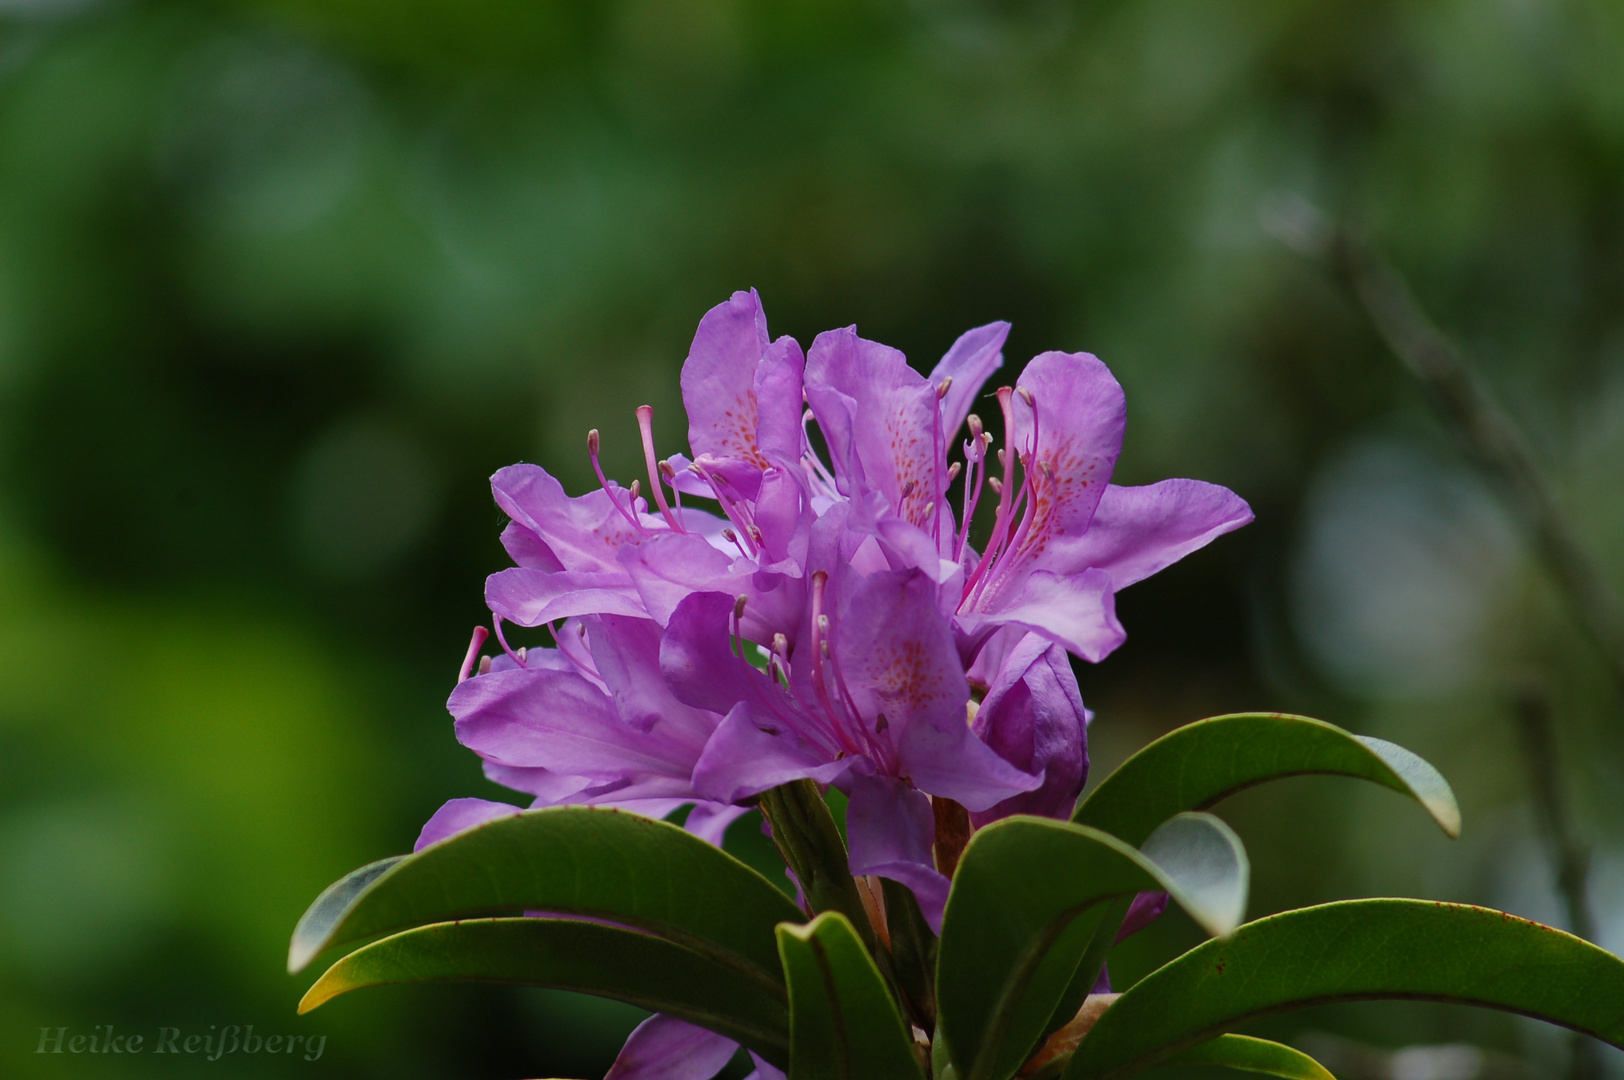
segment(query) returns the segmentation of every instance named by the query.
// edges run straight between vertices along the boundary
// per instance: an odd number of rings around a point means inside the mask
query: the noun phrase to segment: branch
[[[1360,302],[1385,342],[1418,381],[1441,413],[1451,422],[1480,468],[1497,484],[1557,584],[1581,628],[1601,654],[1618,691],[1624,696],[1624,611],[1605,576],[1579,540],[1517,427],[1496,403],[1457,347],[1431,322],[1398,272],[1377,250],[1348,229],[1327,220],[1316,208],[1299,198],[1286,198],[1264,207],[1264,227],[1297,251],[1328,260],[1338,278]]]

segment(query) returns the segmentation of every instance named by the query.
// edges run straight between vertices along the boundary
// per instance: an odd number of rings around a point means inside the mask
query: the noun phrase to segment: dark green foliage
[[[980,829],[962,853],[937,942],[906,893],[887,883],[887,933],[876,933],[843,870],[840,837],[809,785],[775,791],[771,815],[781,848],[803,871],[827,878],[810,920],[758,873],[675,827],[615,811],[578,808],[532,811],[466,831],[414,855],[365,867],[325,891],[301,921],[290,957],[295,969],[326,947],[410,926],[342,958],[310,989],[301,1011],[362,985],[456,979],[526,983],[587,992],[674,1015],[737,1040],[802,1080],[919,1080],[927,1066],[938,1080],[1009,1080],[1039,1053],[1035,1075],[1049,1080],[1115,1080],[1161,1064],[1215,1065],[1291,1080],[1326,1080],[1329,1074],[1296,1049],[1228,1032],[1260,1016],[1327,1001],[1391,998],[1451,1001],[1519,1012],[1624,1046],[1624,961],[1571,935],[1490,909],[1413,900],[1358,900],[1290,911],[1241,925],[1249,884],[1249,862],[1234,832],[1200,808],[1247,784],[1308,772],[1362,777],[1413,796],[1451,834],[1459,822],[1449,787],[1429,765],[1402,749],[1304,718],[1260,714],[1216,718],[1178,730],[1136,755],[1079,807],[1077,819],[1116,826],[1119,836],[1092,825],[1016,816]],[[1115,999],[1095,998],[1079,1012],[1135,893],[1164,889],[1213,939],[1164,966]],[[610,920],[623,926],[554,918],[442,919],[498,909],[531,909]]]

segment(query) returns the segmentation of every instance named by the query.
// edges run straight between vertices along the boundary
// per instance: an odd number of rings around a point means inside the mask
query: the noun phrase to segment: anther
[[[955,461],[949,464],[947,473],[949,482],[957,478],[962,469],[963,462]]]
[[[634,479],[629,486],[629,492],[634,505],[636,500],[640,497],[640,480]]]
[[[741,619],[746,607],[748,599],[748,595],[744,594],[740,594],[735,601],[733,612],[735,620]]]
[[[951,376],[947,376],[937,387],[937,395],[939,400],[945,397],[949,391],[953,381]]]
[[[906,501],[910,496],[917,486],[917,480],[909,480],[902,488],[900,494],[899,501]]]
[[[658,462],[660,474],[668,484],[674,484],[676,473],[674,467],[670,464],[669,460],[662,460]]]
[[[772,651],[781,656],[787,655],[788,647],[787,636],[781,632],[774,633],[772,641]]]
[[[995,493],[1001,495],[1003,490],[1003,485],[1002,480],[997,477],[989,477],[986,482],[992,489]]]
[[[600,450],[600,434],[598,429],[590,429],[587,435],[587,439],[589,454],[596,456]]]
[[[971,413],[967,417],[967,422],[972,438],[977,439],[981,439],[984,433],[984,423],[977,414]]]
[[[481,656],[479,660],[477,670],[480,675],[484,675],[489,674],[492,668],[492,657],[488,656]]]
[[[1024,386],[1016,387],[1016,392],[1028,406],[1034,405],[1034,397],[1030,389]]]

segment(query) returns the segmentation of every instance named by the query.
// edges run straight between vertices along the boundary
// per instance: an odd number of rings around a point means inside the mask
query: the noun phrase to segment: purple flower
[[[831,549],[827,564],[812,573],[811,596],[798,647],[791,651],[783,634],[774,642],[764,671],[748,661],[738,618],[749,605],[719,593],[696,593],[680,603],[666,630],[660,656],[669,684],[686,704],[726,715],[704,748],[693,773],[694,791],[716,802],[733,803],[786,782],[806,778],[839,785],[849,794],[847,826],[852,872],[892,877],[914,888],[929,921],[938,922],[949,882],[934,866],[932,794],[981,812],[1045,784],[1044,773],[1018,769],[977,736],[967,724],[971,693],[950,627],[937,608],[935,583],[920,569],[861,571]]]
[[[683,704],[666,685],[659,664],[661,630],[652,620],[616,615],[598,615],[565,621],[558,633],[558,648],[528,650],[481,663],[482,674],[461,680],[448,701],[459,741],[480,755],[489,779],[534,797],[534,806],[573,805],[613,806],[662,818],[684,804],[697,803],[686,824],[691,831],[719,844],[723,830],[746,809],[696,797],[691,780],[696,763],[721,717]],[[460,798],[444,805],[425,826],[418,847],[517,809],[505,803]]]
[[[1036,633],[1095,663],[1119,646],[1125,636],[1114,612],[1114,594],[1252,519],[1247,505],[1227,489],[1193,480],[1171,480],[1139,489],[1108,484],[1124,438],[1125,406],[1122,390],[1103,363],[1090,354],[1043,353],[1030,362],[1014,386],[996,394],[1010,445],[991,455],[992,437],[967,407],[974,393],[997,366],[1007,324],[995,324],[964,335],[929,380],[913,371],[896,350],[859,338],[853,328],[821,334],[810,350],[806,374],[806,397],[831,448],[833,487],[866,515],[862,521],[892,565],[918,565],[940,583],[942,610],[952,616],[962,655],[971,663],[994,635],[1008,627]],[[985,484],[998,499],[987,550],[978,554],[969,543],[969,530]],[[947,492],[961,465],[947,462],[947,449],[966,420],[972,437],[964,444],[962,513],[956,522]]]
[[[1123,642],[1114,594],[1251,519],[1247,505],[1227,489],[1187,479],[1134,488],[1109,484],[1125,431],[1124,394],[1105,366],[1091,354],[1042,353],[996,398],[1007,440],[1001,450],[971,409],[985,382],[1001,365],[1008,324],[994,323],[964,333],[927,378],[895,351],[846,329],[820,334],[805,357],[792,338],[771,339],[755,292],[737,293],[703,317],[681,374],[691,456],[657,457],[650,408],[637,409],[648,487],[617,485],[599,468],[597,432],[587,442],[599,489],[573,498],[539,466],[512,465],[491,478],[494,497],[511,521],[501,537],[516,566],[490,576],[485,589],[502,655],[480,660],[478,630],[449,703],[459,740],[482,756],[487,776],[546,805],[612,805],[660,817],[692,803],[686,827],[716,843],[747,802],[773,786],[807,778],[846,792],[850,869],[906,883],[937,926],[950,881],[935,867],[935,798],[963,806],[975,828],[1013,813],[1066,817],[1087,776],[1087,713],[1067,653],[1097,663]],[[734,1050],[730,1041],[666,1017],[654,1017],[635,1032],[610,1075],[615,1080],[711,1076]],[[425,827],[419,846],[518,808],[473,798],[448,802]],[[514,651],[504,639],[503,622],[550,629],[557,647]],[[989,538],[978,552],[969,536],[985,491],[993,502]],[[821,460],[807,431],[814,419],[829,457]],[[1157,898],[1145,897],[1134,918],[1154,918]],[[762,1080],[779,1074],[757,1061]]]

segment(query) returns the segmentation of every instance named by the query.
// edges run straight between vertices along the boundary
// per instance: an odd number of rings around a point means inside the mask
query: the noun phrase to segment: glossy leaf
[[[1238,838],[1221,822],[1207,814],[1180,815],[1147,843],[1159,862],[1099,830],[1041,818],[1011,817],[980,830],[965,849],[945,910],[938,965],[938,1012],[941,1031],[959,1074],[969,1080],[1003,1080],[1016,1071],[1044,1034],[1048,1020],[1111,905],[1104,900],[1164,888],[1211,934],[1228,934],[1243,916],[1248,864]]]
[[[905,1026],[881,974],[847,918],[832,910],[801,926],[786,924],[778,928],[778,942],[789,991],[790,1039],[789,1080],[922,1080],[922,1073]]]
[[[340,959],[321,976],[300,1001],[299,1013],[305,1013],[341,994],[357,988],[387,984],[461,980],[502,982],[559,988],[612,998],[688,1021],[733,1038],[780,1065],[788,1060],[788,1016],[783,1004],[739,972],[682,946],[636,931],[575,920],[540,918],[496,918],[444,923],[415,928],[372,943]]]
[[[1167,1065],[1191,1065],[1214,1066],[1288,1080],[1337,1080],[1331,1073],[1311,1057],[1288,1046],[1266,1040],[1240,1035],[1224,1035],[1189,1048],[1167,1061]]]
[[[1401,899],[1343,901],[1284,913],[1242,926],[1231,939],[1205,943],[1147,976],[1116,1001],[1083,1040],[1064,1075],[1067,1080],[1101,1080],[1129,1076],[1258,1016],[1331,1001],[1392,998],[1450,1001],[1513,1011],[1578,1030],[1617,1045],[1624,1045],[1624,960],[1569,934],[1501,912],[1470,906]]]
[[[1071,820],[1100,829],[1133,844],[1139,844],[1164,821],[1178,812],[1206,809],[1239,790],[1274,779],[1305,774],[1343,775],[1368,780],[1416,799],[1451,838],[1459,835],[1460,815],[1452,790],[1435,768],[1414,754],[1385,740],[1357,736],[1322,721],[1284,714],[1236,714],[1203,720],[1178,729],[1145,747],[1110,775],[1078,807]]]
[[[526,910],[604,918],[666,937],[747,973],[782,1001],[782,974],[773,930],[778,922],[804,920],[802,911],[762,875],[719,849],[671,824],[616,810],[569,807],[533,811],[489,822],[401,858],[357,891],[346,885],[382,864],[362,869],[324,892],[297,925],[290,948],[289,969],[296,972],[327,946],[455,917]]]

